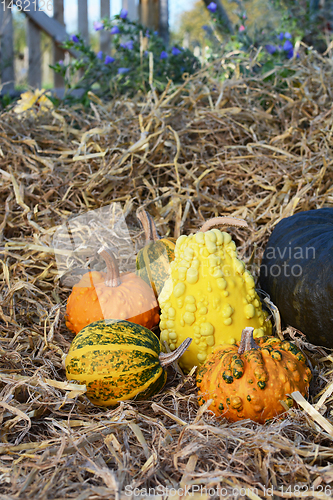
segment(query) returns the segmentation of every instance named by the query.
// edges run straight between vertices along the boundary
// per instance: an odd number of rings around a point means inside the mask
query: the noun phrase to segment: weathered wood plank
[[[152,30],[157,31],[163,39],[167,45],[169,41],[169,24],[168,20],[169,16],[169,0],[139,0],[139,18],[141,23],[145,26]]]
[[[65,37],[64,41],[68,39],[64,19],[64,0],[54,0],[53,5],[53,18],[50,18],[58,24],[58,28],[59,38]],[[63,60],[65,55],[64,52],[58,44],[54,42],[53,47],[53,64],[55,64],[61,60]],[[55,88],[59,88],[64,86],[64,80],[60,74],[55,72],[53,79],[54,85]],[[52,39],[56,42],[54,38]]]
[[[30,87],[37,88],[41,88],[42,84],[42,77],[41,64],[42,60],[41,47],[41,31],[37,26],[32,20],[28,18],[27,21],[27,34],[28,56],[28,83]],[[37,5],[38,8],[38,2]]]
[[[66,27],[63,23],[63,6],[61,11],[57,11],[56,7],[59,3],[63,5],[63,0],[53,0],[54,4],[54,11],[57,17],[50,17],[42,11],[36,11],[32,2],[31,5],[26,4],[24,12],[38,27],[51,37],[56,44],[60,45],[67,40],[68,40],[69,36],[66,31]],[[13,2],[16,3],[16,0]]]
[[[53,5],[53,18],[48,18],[54,22],[56,22],[58,27],[56,32],[58,33],[59,38],[62,38],[62,42],[68,39],[68,37],[64,23],[64,4],[63,0],[54,0]],[[57,42],[57,41],[53,36],[53,39],[56,43],[53,44],[53,63],[56,64],[60,60],[64,60],[64,52],[61,48]],[[54,75],[54,87],[59,88],[64,86],[64,80],[60,74],[56,73]]]
[[[15,73],[14,72],[14,60],[13,37],[12,11],[8,8],[9,0],[6,0],[6,4],[0,3],[0,52],[1,56],[0,61],[1,78],[2,88],[2,93],[10,92],[14,90]]]
[[[137,21],[138,19],[138,7],[135,0],[122,0],[122,8],[126,9],[128,12],[128,16],[127,18],[131,21]]]
[[[79,0],[78,3],[78,30],[81,35],[87,44],[88,42],[89,44],[89,40],[88,19],[88,4],[87,0]]]
[[[139,7],[139,12],[140,22],[145,26],[152,30],[157,31],[159,30],[160,5],[159,0],[140,0]]]
[[[148,27],[148,14],[149,4],[149,0],[139,0],[139,20],[141,24]]]
[[[166,45],[168,45],[169,41],[169,1],[167,0],[159,0],[159,26],[158,30],[159,34],[163,39]]]
[[[111,43],[111,37],[110,33],[104,30],[102,30],[98,33],[100,33],[100,50],[104,52],[105,54],[109,54],[110,53]],[[101,19],[105,18],[110,19],[111,12],[110,11],[110,0],[100,0],[100,17]]]

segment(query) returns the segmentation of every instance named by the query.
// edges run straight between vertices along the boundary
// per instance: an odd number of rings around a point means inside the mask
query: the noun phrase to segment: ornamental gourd
[[[269,239],[264,252],[260,272],[260,287],[267,292],[280,311],[283,322],[296,328],[305,334],[309,341],[315,344],[333,348],[333,208],[324,208],[297,213],[292,216],[282,219],[275,227]]]
[[[107,268],[107,273],[94,271],[84,274],[79,283],[74,286],[67,302],[66,315],[66,326],[76,334],[83,328],[92,322],[104,319],[125,319],[151,329],[159,323],[159,307],[151,287],[144,282],[141,278],[134,273],[120,275],[116,260],[112,252],[102,247],[98,252],[106,262]]]
[[[237,258],[236,246],[230,235],[215,228],[211,230],[208,229],[217,224],[247,227],[246,221],[227,217],[218,217],[206,222],[199,233],[178,237],[175,249],[175,259],[171,264],[171,275],[158,298],[161,309],[160,327],[162,341],[167,341],[171,350],[175,349],[187,336],[195,339],[178,364],[187,372],[193,367],[203,363],[214,346],[225,343],[233,344],[240,339],[242,328],[246,326],[253,326],[255,337],[271,334],[271,324],[262,308],[260,300],[255,290],[255,282],[250,272],[246,270],[243,262]]]
[[[178,350],[172,353],[162,353],[160,341],[155,334],[148,329],[137,324],[120,320],[101,320],[84,327],[73,340],[65,360],[66,374],[68,380],[74,380],[81,384],[85,384],[87,389],[86,395],[92,403],[101,406],[115,406],[119,401],[148,399],[159,392],[166,383],[167,375],[165,368],[177,359],[186,350],[192,339],[187,339]]]
[[[141,224],[145,232],[146,244],[138,253],[136,261],[137,273],[146,283],[151,285],[157,298],[170,274],[170,263],[174,258],[175,238],[161,238],[158,233],[154,222],[149,213],[140,207],[136,213],[137,217]]]
[[[264,337],[253,340],[253,328],[248,327],[243,330],[241,342],[234,345],[220,345],[211,353],[202,367],[198,370],[197,377],[199,404],[203,404],[209,400],[213,400],[209,408],[217,416],[222,416],[232,421],[250,419],[261,424],[287,411],[281,403],[282,400],[288,407],[294,406],[294,401],[289,395],[295,391],[299,391],[303,396],[308,397],[309,383],[312,377],[311,370],[307,367],[305,357],[294,344],[288,341],[282,341],[274,337]]]

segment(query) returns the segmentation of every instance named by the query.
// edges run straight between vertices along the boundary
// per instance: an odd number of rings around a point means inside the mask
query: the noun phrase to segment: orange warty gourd
[[[74,286],[72,292],[67,301],[66,316],[66,326],[76,334],[83,328],[93,322],[105,319],[119,319],[138,324],[150,329],[157,325],[159,321],[159,307],[152,288],[134,273],[119,274],[119,269],[114,255],[103,247],[98,252],[106,262],[108,272],[91,271],[82,276],[81,281]]]
[[[295,345],[288,341],[282,341],[274,337],[263,337],[253,340],[253,327],[248,327],[243,330],[241,341],[234,345],[220,345],[211,353],[202,367],[197,372],[197,384],[199,388],[199,404],[203,404],[209,400],[213,400],[209,408],[217,416],[223,416],[232,421],[250,419],[262,424],[286,411],[281,401],[285,402],[288,407],[292,407],[295,403],[289,395],[294,391],[298,391],[304,396],[308,395],[310,381],[312,377],[311,371],[306,365],[306,358]]]

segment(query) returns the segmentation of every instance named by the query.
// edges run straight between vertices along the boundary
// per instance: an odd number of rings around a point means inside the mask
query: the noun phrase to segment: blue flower
[[[79,43],[79,39],[76,35],[72,35],[71,38],[71,40],[75,43]]]
[[[281,41],[285,40],[283,39],[289,40],[293,37],[292,36],[289,32],[285,32],[285,33],[282,32],[278,35],[278,39]]]
[[[287,52],[288,52],[293,49],[293,44],[288,40],[286,40],[283,46],[283,50]]]
[[[162,60],[163,59],[167,59],[168,57],[168,55],[166,51],[162,51],[160,55],[160,59]]]
[[[181,54],[181,50],[176,47],[172,47],[172,50],[171,51],[174,56],[176,56],[180,54]]]
[[[104,29],[104,25],[102,21],[96,21],[93,23],[95,31],[103,30]]]
[[[131,40],[125,43],[120,43],[120,46],[125,49],[132,50],[133,48],[133,41]]]
[[[207,7],[207,8],[210,12],[215,13],[215,12],[217,8],[217,4],[213,2],[211,2]]]
[[[101,60],[103,59],[103,52],[101,51],[100,50],[97,54],[97,58]]]
[[[150,38],[150,32],[147,28],[145,35],[145,37]]]
[[[294,53],[294,51],[292,47],[286,54],[287,59],[291,59],[293,57]]]
[[[271,44],[267,44],[265,47],[266,51],[270,54],[274,54],[277,50],[277,47]]]
[[[118,68],[118,74],[124,74],[128,72],[129,71],[131,70],[128,68],[124,68],[120,67],[122,68]]]
[[[123,19],[126,19],[128,14],[128,10],[127,10],[123,8],[122,7],[119,17]]]
[[[108,54],[105,58],[105,59],[104,63],[106,64],[113,63],[115,60],[116,59],[110,56]]]
[[[113,26],[110,32],[113,36],[113,34],[119,34],[120,32],[120,28],[119,30],[118,26]]]

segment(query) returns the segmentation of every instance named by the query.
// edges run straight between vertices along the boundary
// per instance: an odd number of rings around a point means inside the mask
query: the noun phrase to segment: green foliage
[[[282,92],[288,85],[287,79],[295,73],[292,60],[299,57],[299,39],[296,34],[281,30],[281,24],[269,17],[259,25],[249,21],[245,5],[260,8],[260,0],[248,0],[243,2],[239,0],[236,8],[232,13],[234,25],[234,34],[223,34],[223,28],[224,19],[220,19],[218,9],[213,5],[209,4],[210,9],[206,9],[209,19],[209,23],[201,27],[206,36],[201,46],[205,47],[202,53],[205,59],[209,64],[209,69],[214,77],[221,81],[232,78],[238,78],[242,75],[249,77],[260,74],[264,76],[265,80],[272,80],[278,91]],[[200,13],[204,2],[198,2],[192,12],[185,15],[187,19],[195,20],[196,30],[204,18]],[[190,28],[190,23],[184,20],[182,24],[182,34]]]
[[[318,0],[299,0],[296,2],[293,0],[269,0],[281,13],[281,26],[289,31],[291,31],[306,43],[307,45],[312,46],[317,50],[321,52],[325,51],[331,38],[333,26],[333,0],[325,0],[325,2]]]
[[[192,11],[184,13],[181,19],[177,41],[187,38],[193,46],[198,44],[199,39],[202,50],[202,59],[212,63],[222,59],[222,63],[219,67],[215,64],[213,68],[218,70],[219,78],[224,79],[243,74],[248,76],[260,73],[267,79],[274,79],[279,89],[283,89],[287,78],[293,74],[292,64],[288,64],[288,60],[300,57],[302,52],[306,58],[307,49],[299,45],[302,41],[323,53],[332,38],[329,31],[333,29],[333,0],[322,1],[318,0],[300,0],[296,2],[292,0],[222,0],[222,5],[227,15],[234,25],[234,31],[231,35],[224,30],[225,21],[219,13],[218,1],[205,5],[202,0],[196,3]],[[202,41],[199,33],[200,25],[205,36]],[[202,8],[206,11],[203,16]]]
[[[218,50],[221,52],[221,46],[237,38],[240,26],[244,24],[242,16],[246,16],[246,25],[247,33],[252,39],[260,41],[263,37],[263,32],[270,32],[279,28],[281,15],[271,2],[264,0],[222,1],[223,6],[235,29],[235,34],[231,35],[226,32],[222,34],[223,30],[217,31],[216,26],[219,22],[218,17],[216,13],[210,13],[202,0],[198,0],[195,4],[192,10],[183,12],[180,17],[178,28],[172,34],[174,40],[182,46],[184,39],[188,40],[190,48],[194,48],[196,45],[207,46],[213,51]]]
[[[125,93],[133,95],[139,91],[146,92],[150,87],[151,82],[158,92],[163,90],[171,79],[174,84],[183,82],[183,74],[192,74],[200,67],[200,63],[191,51],[175,46],[170,49],[166,47],[161,37],[136,22],[129,21],[126,17],[117,14],[112,20],[106,19],[102,20],[98,29],[110,30],[112,37],[112,56],[100,52],[96,53],[79,35],[75,35],[63,45],[65,49],[74,49],[79,57],[72,59],[68,65],[61,61],[51,67],[63,76],[65,81],[67,99],[74,98],[69,96],[74,89],[83,89],[83,97],[79,98],[84,104],[87,92],[91,90],[100,97],[107,99],[117,95]]]
[[[14,99],[7,93],[2,95],[0,95],[0,111],[8,106],[9,107],[14,101]]]

